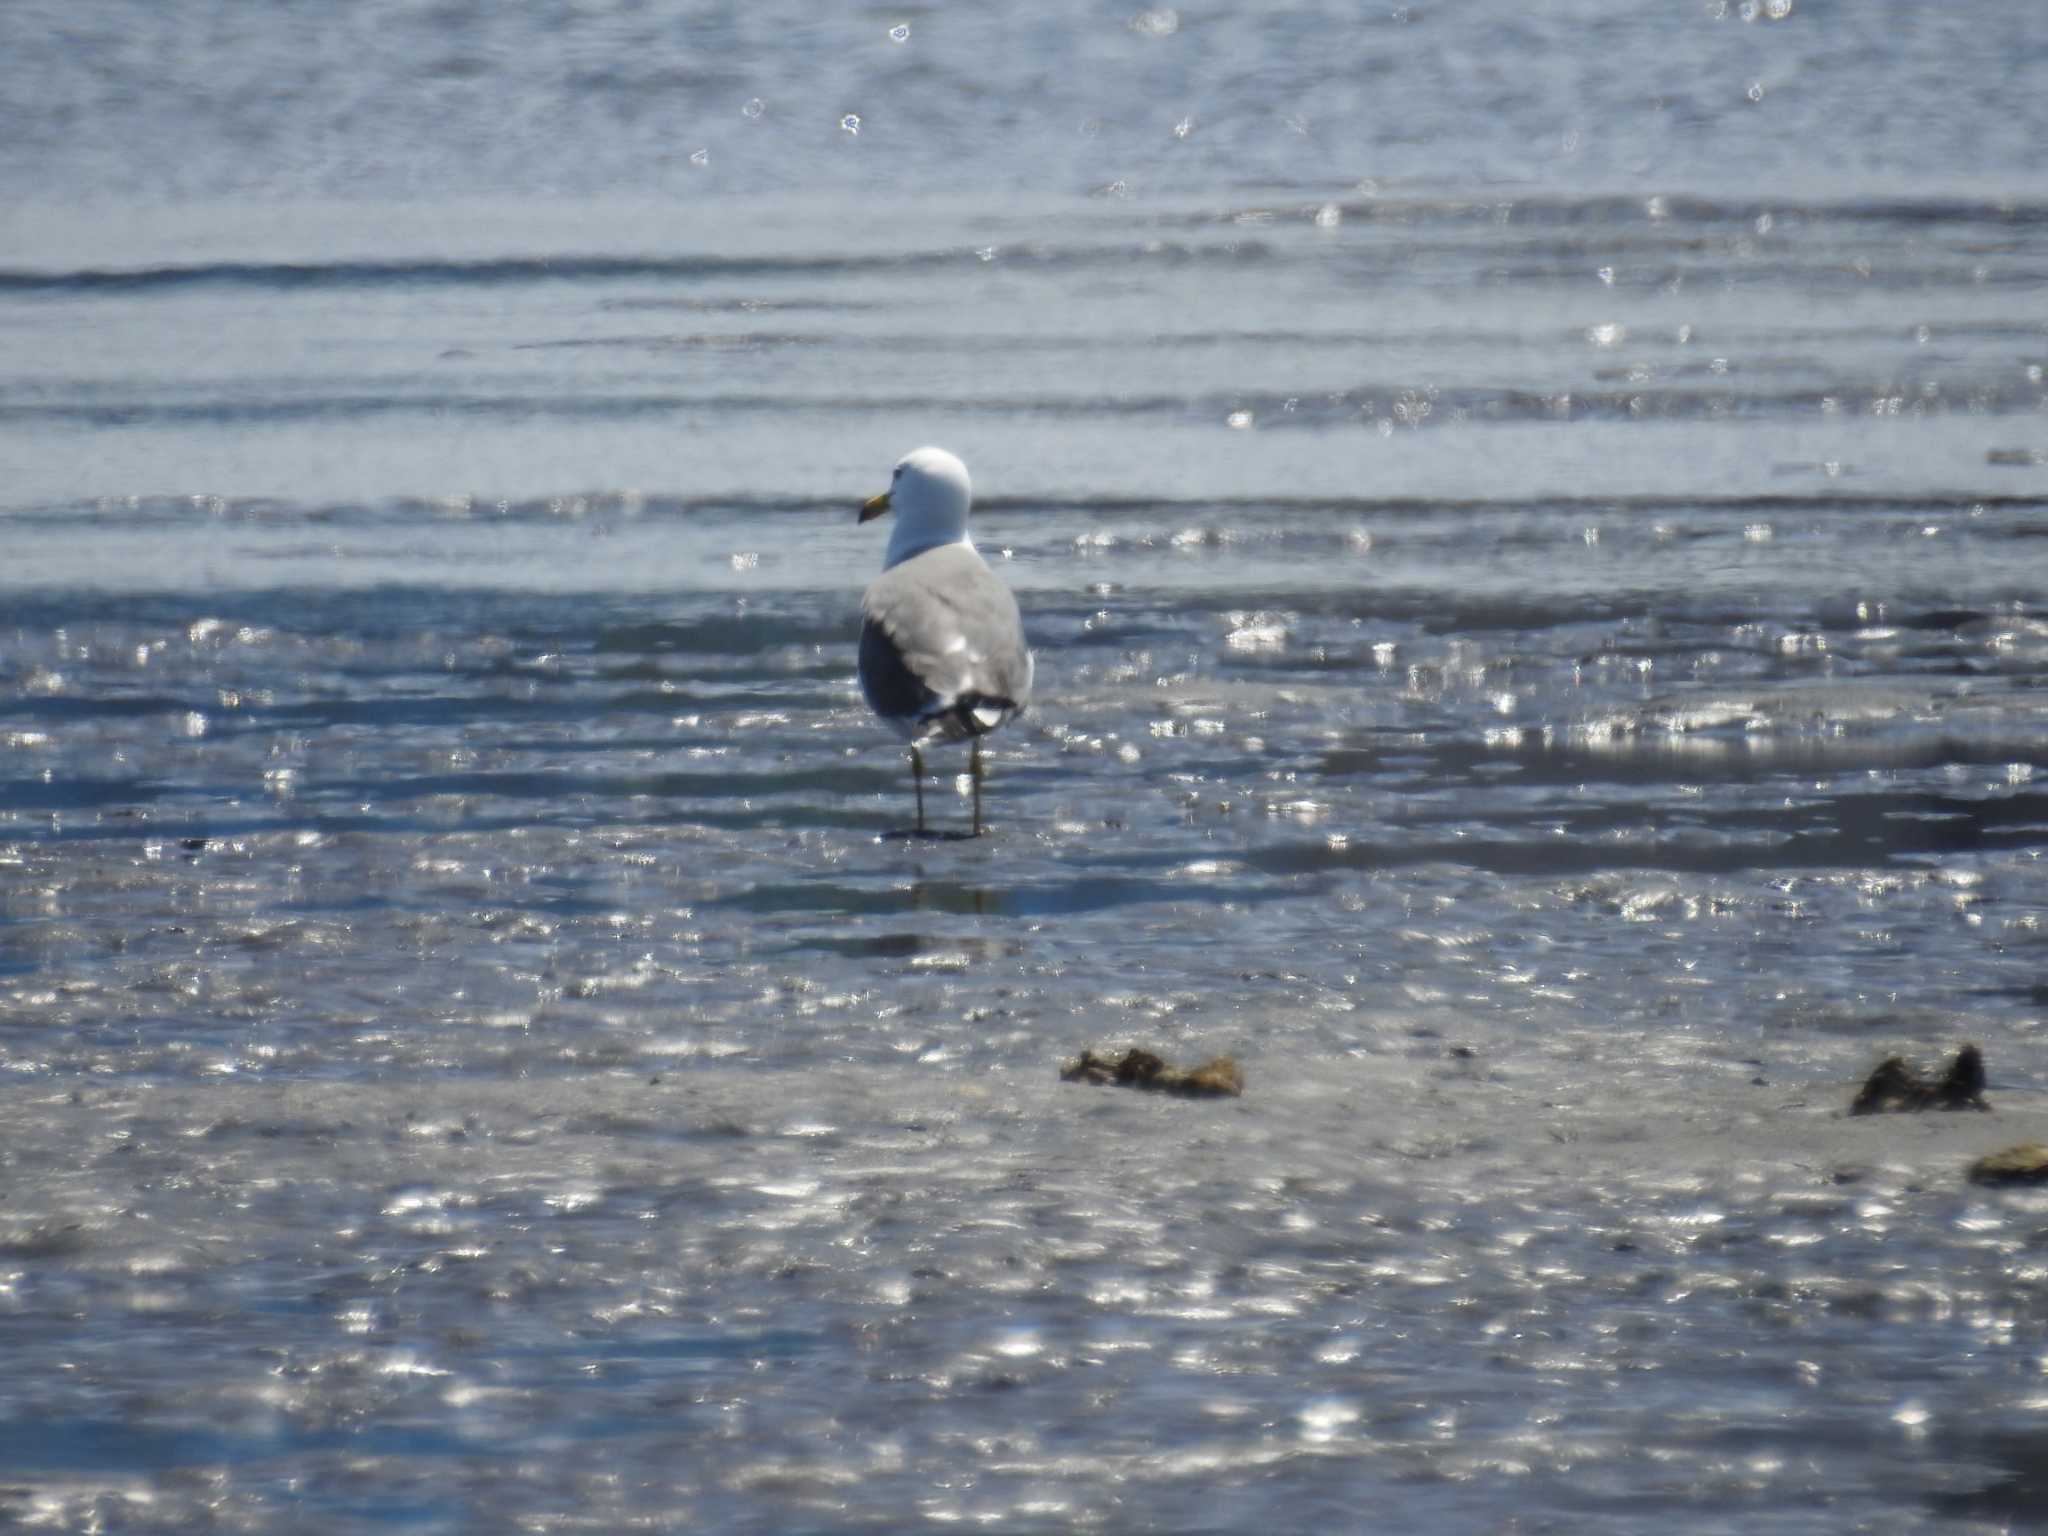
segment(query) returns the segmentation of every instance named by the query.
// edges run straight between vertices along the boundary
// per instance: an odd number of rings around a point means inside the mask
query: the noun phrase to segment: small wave
[[[391,259],[324,262],[239,261],[75,269],[0,268],[0,294],[148,294],[208,287],[280,291],[444,286],[463,287],[636,281],[685,282],[812,276],[827,280],[873,273],[912,273],[982,263],[975,251],[964,247],[890,252],[658,257],[649,255],[501,256],[471,260]],[[1031,245],[1002,251],[997,259],[1006,264],[1048,270],[1128,267],[1135,250],[1129,242]],[[1225,264],[1239,266],[1270,260],[1276,253],[1258,242],[1145,242],[1135,247],[1136,256],[1155,265]]]
[[[0,403],[0,424],[54,423],[103,429],[356,421],[412,417],[548,421],[616,421],[688,413],[710,419],[791,411],[930,419],[938,415],[1047,420],[1256,421],[1262,430],[1414,431],[1454,423],[1812,419],[1835,408],[1919,419],[1955,415],[1989,418],[2038,412],[2038,389],[1987,377],[1968,381],[1968,391],[1930,396],[1914,382],[1862,381],[1788,390],[1656,388],[1536,391],[1479,387],[1416,390],[1365,388],[1315,400],[1292,394],[1084,394],[958,395],[847,393],[795,398],[788,394],[652,392],[593,395],[464,392],[323,394],[296,399],[249,395],[193,399],[21,399]]]
[[[1702,195],[1672,194],[1566,196],[1511,194],[1494,197],[1441,197],[1389,191],[1370,196],[1317,197],[1309,184],[1301,185],[1307,199],[1284,205],[1188,211],[1162,220],[1183,227],[1236,226],[1253,219],[1312,218],[1334,207],[1340,222],[1459,226],[1473,224],[1604,230],[1632,225],[1652,227],[1723,226],[1755,228],[1758,218],[1814,224],[1886,224],[1939,227],[1986,225],[2002,228],[2036,228],[2048,223],[2048,200],[1953,197],[1884,197],[1831,200],[1725,199]]]
[[[1175,529],[1200,528],[1202,535],[1177,547],[1230,549],[1250,529],[1313,544],[1323,535],[1343,538],[1350,549],[1357,522],[1369,519],[1377,529],[1433,530],[1454,519],[1570,520],[1596,514],[1640,522],[1681,515],[1717,519],[1810,515],[1924,514],[1950,504],[1992,513],[2048,510],[2048,492],[1987,495],[1959,491],[1948,497],[1818,487],[1814,492],[1725,496],[1650,494],[1513,500],[1389,496],[1039,497],[992,495],[975,499],[979,515],[994,518],[1026,517],[1087,523],[1088,552],[1098,554],[1126,547],[1144,559],[1173,541]],[[832,517],[847,511],[848,500],[810,495],[653,495],[634,491],[592,490],[513,499],[466,496],[389,498],[357,503],[314,503],[259,496],[141,495],[55,503],[0,512],[0,525],[112,529],[226,522],[336,528],[415,527],[429,523],[530,524],[693,521],[720,517],[750,523],[763,519]],[[1979,529],[1979,536],[2048,537],[2032,524],[2014,523]],[[1102,520],[1140,518],[1159,532],[1104,533]],[[1893,622],[1950,627],[1946,619],[1908,619]],[[1672,537],[1706,536],[1673,530]]]
[[[864,256],[836,255],[760,257],[579,255],[575,256],[506,256],[473,260],[394,259],[327,262],[272,262],[242,261],[60,270],[0,268],[0,292],[39,294],[145,294],[208,287],[287,291],[432,286],[483,286],[635,280],[690,281],[808,273],[828,277],[871,271],[916,269],[962,259],[956,254],[929,252]]]

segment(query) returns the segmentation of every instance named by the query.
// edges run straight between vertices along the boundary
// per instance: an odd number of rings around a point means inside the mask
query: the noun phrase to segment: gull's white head
[[[927,446],[911,451],[896,464],[890,490],[863,503],[859,520],[864,522],[885,512],[894,512],[895,521],[884,564],[889,567],[931,548],[946,544],[967,543],[966,524],[971,498],[971,484],[966,467],[959,458],[944,449]]]

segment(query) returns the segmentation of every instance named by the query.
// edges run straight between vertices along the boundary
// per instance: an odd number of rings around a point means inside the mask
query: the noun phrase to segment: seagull
[[[1035,671],[1016,600],[975,549],[965,530],[972,488],[964,463],[945,449],[923,446],[896,463],[890,489],[861,505],[860,523],[893,511],[896,520],[886,550],[882,574],[864,593],[857,668],[862,691],[870,709],[909,740],[919,832],[924,833],[922,746],[936,742],[970,741],[974,837],[981,835],[982,736],[1015,717],[1027,704]]]

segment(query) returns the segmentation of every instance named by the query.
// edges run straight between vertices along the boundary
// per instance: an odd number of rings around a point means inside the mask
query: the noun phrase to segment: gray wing
[[[915,735],[957,739],[993,729],[1022,710],[1030,695],[1033,667],[1015,598],[972,548],[951,544],[922,553],[886,571],[864,594],[858,675],[870,708]]]

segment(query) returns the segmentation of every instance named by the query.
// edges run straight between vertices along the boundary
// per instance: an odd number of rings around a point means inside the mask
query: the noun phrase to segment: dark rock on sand
[[[1973,1044],[1965,1044],[1956,1054],[1939,1080],[1924,1079],[1901,1057],[1886,1058],[1871,1074],[1848,1111],[1853,1115],[1893,1112],[1972,1109],[1987,1112],[1991,1107],[1982,1099],[1987,1080],[1980,1050]]]
[[[1979,1158],[1971,1164],[1967,1176],[1971,1182],[1985,1185],[2048,1184],[2048,1146],[2028,1141]]]
[[[1061,1080],[1131,1087],[1189,1097],[1237,1096],[1243,1094],[1244,1073],[1232,1057],[1219,1056],[1188,1069],[1175,1069],[1154,1053],[1133,1047],[1119,1056],[1086,1051],[1061,1066]]]

